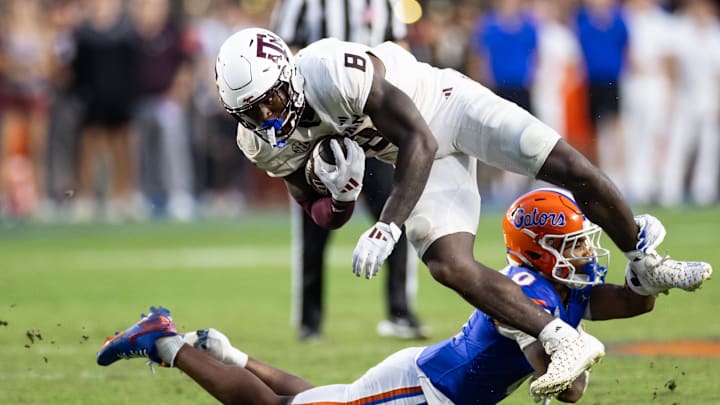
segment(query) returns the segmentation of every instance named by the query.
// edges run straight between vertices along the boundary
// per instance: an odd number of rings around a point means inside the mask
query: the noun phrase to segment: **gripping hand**
[[[361,235],[353,254],[353,273],[358,277],[364,274],[365,278],[369,279],[375,276],[384,262],[391,253],[395,245],[402,235],[401,229],[394,223],[387,224],[382,222],[377,222],[373,227]]]
[[[343,202],[351,202],[357,199],[362,188],[362,182],[365,166],[365,155],[363,150],[358,143],[349,138],[343,138],[344,144],[347,150],[347,154],[344,154],[339,143],[336,139],[330,140],[330,146],[335,158],[335,165],[325,162],[320,156],[316,156],[314,161],[315,173],[325,186],[330,193],[333,199]]]
[[[664,239],[666,235],[666,230],[662,223],[654,216],[647,214],[634,216],[634,219],[639,229],[638,236],[638,241],[636,248],[643,253],[647,253],[654,252]]]

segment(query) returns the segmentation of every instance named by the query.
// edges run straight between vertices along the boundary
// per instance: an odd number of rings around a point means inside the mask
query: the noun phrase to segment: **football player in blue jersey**
[[[106,342],[98,354],[98,365],[108,365],[123,358],[146,357],[155,362],[179,368],[217,399],[225,403],[261,404],[370,403],[415,404],[492,404],[502,400],[533,375],[539,376],[546,372],[550,359],[538,339],[503,323],[476,309],[456,336],[427,347],[414,347],[401,350],[388,357],[353,383],[314,387],[304,380],[250,357],[231,345],[227,337],[215,329],[206,329],[184,334],[178,334],[168,311],[163,308],[151,308],[151,313],[135,325]],[[582,332],[581,320],[604,320],[636,316],[651,311],[655,302],[655,295],[638,295],[626,286],[604,283],[609,251],[600,246],[601,229],[586,218],[570,194],[558,189],[539,189],[521,196],[508,209],[503,219],[503,227],[509,265],[500,271],[519,286],[526,296],[546,311]],[[557,399],[566,402],[576,402],[586,390],[589,373],[585,371],[568,388],[558,394]]]

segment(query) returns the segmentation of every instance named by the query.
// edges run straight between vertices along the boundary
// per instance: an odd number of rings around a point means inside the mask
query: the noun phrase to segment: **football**
[[[335,164],[335,157],[330,145],[330,141],[333,139],[337,139],[344,154],[346,154],[347,150],[343,140],[344,137],[340,135],[333,135],[331,136],[323,137],[315,144],[307,160],[305,168],[305,177],[308,184],[318,193],[323,196],[328,195],[328,191],[323,182],[319,179],[315,173],[315,169],[314,164],[315,158],[319,156],[326,163],[333,165]]]

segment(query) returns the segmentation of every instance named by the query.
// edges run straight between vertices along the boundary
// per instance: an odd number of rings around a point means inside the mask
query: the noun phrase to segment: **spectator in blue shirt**
[[[585,0],[578,10],[575,20],[576,30],[584,59],[588,89],[588,106],[594,139],[597,144],[597,150],[587,157],[597,164],[618,182],[622,172],[622,152],[616,149],[622,143],[620,139],[621,133],[619,114],[619,81],[626,62],[626,55],[629,43],[629,34],[620,6],[616,0]]]

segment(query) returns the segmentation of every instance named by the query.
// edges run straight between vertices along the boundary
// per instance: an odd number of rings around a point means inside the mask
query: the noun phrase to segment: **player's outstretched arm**
[[[656,297],[653,295],[645,296],[636,294],[627,287],[613,284],[605,284],[593,287],[590,300],[590,316],[592,320],[604,320],[633,317],[652,311],[654,307]]]
[[[419,199],[425,187],[438,146],[433,134],[415,105],[407,95],[384,79],[385,70],[381,61],[371,54],[370,58],[374,66],[374,77],[364,110],[371,118],[380,134],[398,147],[398,154],[395,164],[395,173],[392,191],[380,216],[380,221],[387,224],[393,223],[402,226]]]

